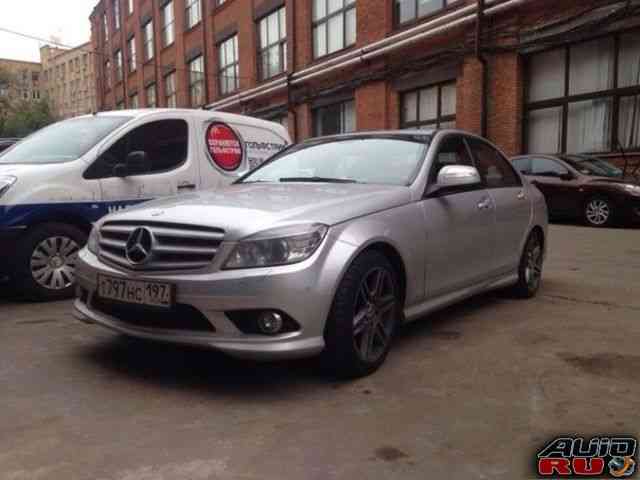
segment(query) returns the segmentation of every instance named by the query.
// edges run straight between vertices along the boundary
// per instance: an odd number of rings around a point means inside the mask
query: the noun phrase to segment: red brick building
[[[155,106],[201,106],[285,121],[295,139],[343,131],[438,126],[454,126],[487,135],[508,153],[576,151],[607,153],[635,150],[640,144],[640,32],[637,1],[553,0],[288,0],[102,0],[91,15],[93,48],[97,51],[98,109]]]

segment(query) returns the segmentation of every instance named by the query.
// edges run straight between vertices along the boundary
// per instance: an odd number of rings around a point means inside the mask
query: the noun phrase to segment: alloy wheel
[[[362,361],[370,363],[377,361],[386,351],[393,333],[397,298],[392,273],[381,267],[372,268],[364,277],[359,288],[355,304],[353,324],[353,337],[356,350]]]
[[[31,255],[30,266],[32,276],[37,283],[43,287],[50,290],[63,290],[71,286],[75,281],[75,268],[79,246],[74,240],[68,237],[59,236],[47,238],[38,244]]]
[[[526,283],[530,290],[537,290],[541,279],[542,271],[543,259],[542,246],[538,237],[534,235],[530,239],[527,246],[525,271],[524,271]]]
[[[609,219],[611,214],[611,210],[608,203],[601,199],[593,199],[587,204],[586,211],[586,215],[589,222],[594,225],[599,226],[606,224]]]

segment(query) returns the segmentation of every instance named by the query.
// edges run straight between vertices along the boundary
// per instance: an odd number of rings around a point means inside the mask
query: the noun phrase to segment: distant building
[[[4,59],[0,59],[0,98],[7,98],[11,104],[21,100],[28,101],[39,101],[44,93],[42,86],[41,69],[41,63]]]
[[[96,109],[96,95],[94,61],[92,57],[90,42],[72,49],[63,49],[47,45],[40,48],[43,76],[48,98],[53,114],[58,118],[68,118],[92,112]]]

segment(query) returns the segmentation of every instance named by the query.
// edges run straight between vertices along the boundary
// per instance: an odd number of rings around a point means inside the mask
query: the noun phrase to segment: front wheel
[[[75,269],[78,251],[86,244],[87,236],[85,232],[74,226],[57,223],[48,223],[36,227],[26,235],[18,249],[15,266],[17,281],[29,298],[40,301],[58,300],[72,297],[75,289]]]
[[[338,288],[327,323],[325,334],[326,349],[323,353],[324,364],[329,367],[332,373],[340,377],[353,378],[367,375],[377,370],[384,361],[390,348],[396,329],[401,307],[399,286],[396,272],[385,256],[377,251],[368,251],[358,256],[347,271]]]

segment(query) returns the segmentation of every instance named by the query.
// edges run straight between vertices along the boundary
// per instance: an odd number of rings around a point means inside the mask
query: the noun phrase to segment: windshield
[[[565,157],[565,160],[581,173],[585,175],[596,176],[615,177],[614,178],[622,177],[623,171],[610,163],[600,159],[591,157],[576,157],[573,156],[569,157]]]
[[[238,183],[267,182],[306,182],[369,183],[395,185],[408,185],[413,181],[424,155],[429,137],[425,136],[413,137],[408,135],[395,138],[385,138],[359,137],[301,144],[288,150],[241,179]]]
[[[36,164],[61,163],[76,160],[87,152],[109,133],[128,121],[132,117],[110,116],[92,116],[66,120],[52,125],[36,132],[0,155],[0,164]]]

